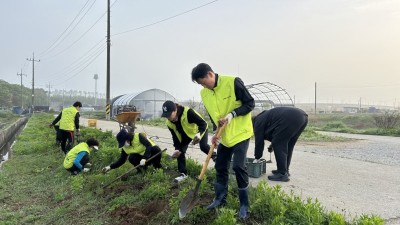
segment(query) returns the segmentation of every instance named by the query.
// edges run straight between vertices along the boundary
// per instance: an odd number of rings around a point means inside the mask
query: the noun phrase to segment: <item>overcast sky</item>
[[[111,96],[142,91],[153,88],[165,90],[179,100],[199,99],[200,86],[192,82],[190,76],[191,69],[201,62],[209,63],[214,71],[221,74],[239,76],[247,84],[263,82],[271,82],[285,89],[296,102],[314,102],[314,83],[317,82],[317,102],[358,102],[361,97],[363,104],[373,104],[400,105],[400,0],[221,0],[217,1],[159,0],[111,0]],[[82,90],[94,92],[94,74],[98,74],[98,92],[106,93],[106,0],[14,0],[2,2],[0,9],[1,44],[0,63],[0,78],[10,83],[20,84],[20,78],[16,75],[21,71],[28,76],[23,78],[23,84],[31,88],[32,72],[32,63],[26,60],[35,52],[35,59],[41,59],[35,66],[35,87],[46,88],[50,81],[51,89]]]

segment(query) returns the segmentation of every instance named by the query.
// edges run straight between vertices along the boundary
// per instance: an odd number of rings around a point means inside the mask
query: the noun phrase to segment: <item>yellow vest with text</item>
[[[74,124],[76,113],[77,115],[78,111],[75,107],[71,106],[62,110],[62,116],[61,114],[60,124],[59,128],[63,130],[72,131],[74,131],[75,127],[75,122]]]
[[[135,133],[132,141],[132,145],[128,147],[123,147],[124,151],[128,154],[138,154],[142,155],[145,153],[146,147],[141,143],[140,142],[139,137],[139,133]],[[155,144],[151,139],[147,138],[148,141],[150,142],[151,146],[155,146]],[[141,134],[147,136],[143,133],[141,133]]]
[[[196,134],[197,134],[199,129],[197,124],[193,123],[189,123],[188,118],[188,110],[191,108],[187,107],[184,107],[184,110],[180,119],[181,124],[183,129],[185,133],[189,138],[193,139]],[[175,124],[171,122],[167,119],[166,122],[167,126],[171,129],[173,130],[180,142],[182,142],[182,137],[180,133],[178,131]],[[202,116],[197,112],[194,109],[193,111],[198,115],[204,120]],[[203,137],[204,133],[204,131],[200,138],[200,139]],[[205,132],[207,132],[208,124],[207,125]]]
[[[73,163],[79,153],[83,151],[87,152],[90,156],[90,149],[87,143],[85,142],[83,142],[77,145],[68,152],[64,160],[64,164],[63,162],[64,168],[68,169],[72,167],[73,165]]]
[[[241,101],[236,101],[236,97],[235,93],[234,84],[235,77],[219,75],[217,85],[213,90],[204,87],[201,91],[201,97],[204,105],[210,115],[212,120],[213,120],[214,124],[218,125],[218,120],[224,118],[226,115],[242,105]],[[232,147],[238,143],[247,139],[253,136],[253,130],[251,116],[250,112],[243,116],[238,116],[233,118],[231,122],[227,125],[221,135],[221,142],[224,146],[228,147]]]

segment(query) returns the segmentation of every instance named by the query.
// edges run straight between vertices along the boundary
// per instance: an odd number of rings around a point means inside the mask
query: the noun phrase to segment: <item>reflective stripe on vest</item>
[[[180,119],[180,122],[183,129],[185,133],[189,138],[193,139],[194,137],[199,131],[198,125],[195,123],[189,123],[188,118],[188,110],[191,108],[187,107],[184,107],[184,110]],[[175,134],[180,142],[182,142],[182,137],[180,133],[178,131],[175,124],[171,122],[167,119],[166,122],[167,126],[174,131]],[[199,113],[194,110],[193,110],[196,114],[204,120],[203,118]],[[207,126],[205,132],[207,132],[208,126],[208,125],[206,122]],[[201,133],[201,138],[203,137],[204,133],[204,131],[202,135]]]
[[[201,97],[204,105],[213,120],[214,124],[218,125],[218,120],[224,118],[226,115],[242,105],[241,101],[236,101],[236,97],[234,87],[234,83],[235,77],[219,75],[218,78],[217,86],[212,90],[205,88],[201,89]],[[238,116],[233,118],[229,125],[227,125],[221,135],[221,143],[227,147],[231,147],[240,142],[248,139],[253,136],[253,130],[251,118],[251,112],[243,116]]]
[[[123,147],[124,151],[128,154],[138,154],[142,155],[145,153],[146,147],[141,143],[140,142],[139,137],[139,133],[135,133],[132,141],[132,145],[128,147]],[[148,141],[150,142],[151,146],[155,146],[155,144],[151,139],[147,138],[145,133],[140,133],[145,136]]]
[[[62,109],[62,113],[60,121],[60,129],[70,131],[74,131],[75,127],[75,122],[74,124],[76,113],[77,115],[78,111],[75,107],[72,106],[67,108],[66,107],[63,111]]]
[[[63,162],[64,168],[68,169],[72,167],[73,165],[73,163],[79,153],[83,151],[87,152],[90,156],[90,149],[87,143],[83,142],[77,145],[68,152],[64,160],[64,164]]]

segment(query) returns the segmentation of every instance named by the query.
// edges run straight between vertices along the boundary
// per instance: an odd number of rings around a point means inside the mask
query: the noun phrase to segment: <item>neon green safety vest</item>
[[[79,153],[83,151],[87,152],[90,156],[90,149],[87,143],[85,142],[83,142],[77,145],[68,152],[64,160],[64,164],[63,162],[64,168],[68,169],[72,167],[73,166],[73,162],[76,158]]]
[[[188,118],[188,110],[191,108],[187,107],[184,107],[184,110],[180,119],[181,124],[183,129],[185,133],[189,138],[193,139],[196,134],[197,134],[199,129],[197,124],[193,123],[189,123]],[[170,121],[167,118],[166,122],[167,126],[174,131],[179,141],[182,142],[182,137],[180,133],[178,131],[175,124]],[[202,138],[205,132],[207,132],[208,126],[208,125],[206,122],[207,126],[204,133],[203,131],[203,134],[202,132],[200,140]],[[204,120],[202,116],[197,112],[194,109],[193,111]]]
[[[213,120],[214,124],[218,125],[218,120],[224,118],[226,115],[242,105],[241,101],[236,101],[236,97],[235,93],[234,84],[235,77],[219,75],[217,85],[213,90],[204,87],[201,91],[201,97],[204,105]],[[250,112],[243,116],[238,116],[233,118],[231,122],[227,125],[221,135],[221,143],[227,147],[231,147],[240,142],[248,139],[253,136],[253,130],[251,116]]]
[[[146,147],[141,142],[140,144],[139,137],[139,133],[135,133],[132,141],[132,145],[128,147],[123,147],[123,148],[127,154],[131,154],[134,153],[142,155],[145,153]],[[151,146],[155,146],[155,144],[151,139],[147,138],[148,141],[150,142]],[[141,134],[146,136],[145,133],[141,133]]]
[[[75,127],[75,122],[74,124],[75,117],[78,112],[78,111],[75,107],[71,106],[62,110],[62,113],[60,121],[60,129],[70,131],[74,131]]]

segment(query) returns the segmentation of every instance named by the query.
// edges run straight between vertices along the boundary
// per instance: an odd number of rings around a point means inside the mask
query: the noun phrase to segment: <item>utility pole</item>
[[[106,88],[106,120],[110,120],[110,44],[111,46],[110,39],[110,0],[108,0],[107,3],[108,3],[107,10],[107,69]]]
[[[316,112],[314,112],[316,116],[317,112],[317,84],[315,81],[315,99],[314,108],[315,108],[314,111]]]
[[[18,74],[16,75],[21,77],[21,110],[23,107],[23,87],[22,80],[22,76],[28,76],[26,74],[22,74],[22,70],[21,68],[21,73],[16,73]]]
[[[94,105],[97,106],[97,86],[98,74],[94,74],[95,84],[95,101]]]
[[[34,52],[33,55],[33,57],[32,58],[28,58],[25,60],[32,61],[32,100],[31,104],[32,114],[34,111],[34,63],[36,62],[40,62],[40,60],[35,60],[34,56]]]
[[[48,85],[47,84],[48,90],[48,104],[50,110],[50,103],[51,89],[52,86],[50,85],[50,81]]]

